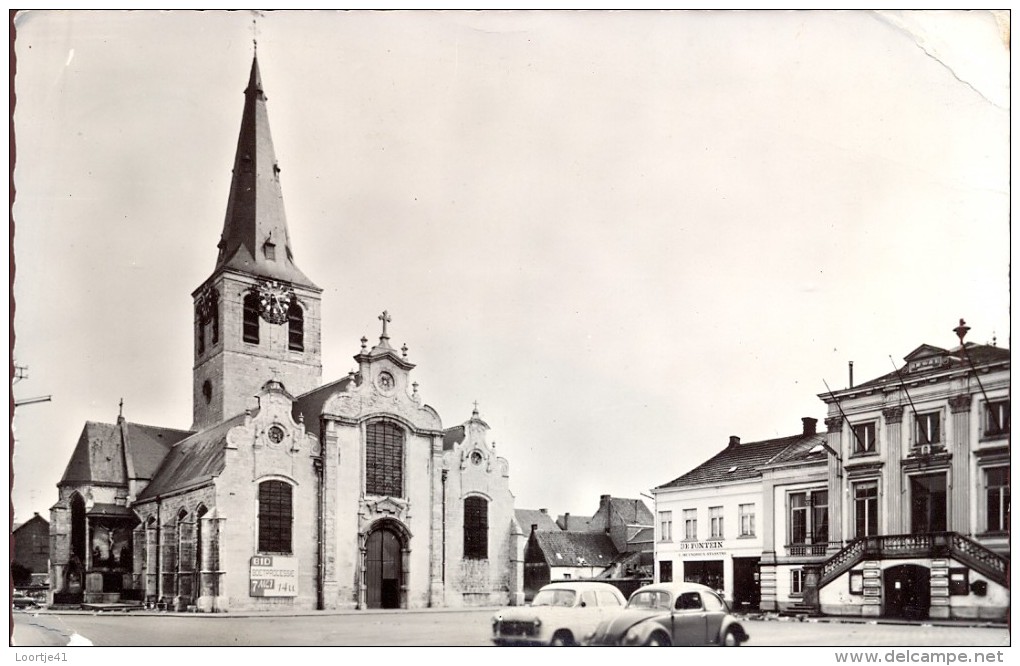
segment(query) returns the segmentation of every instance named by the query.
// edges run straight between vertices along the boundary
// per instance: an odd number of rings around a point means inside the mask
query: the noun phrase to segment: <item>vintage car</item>
[[[604,646],[665,646],[674,645],[697,646],[738,646],[748,640],[749,636],[737,619],[731,615],[724,599],[709,587],[692,583],[661,583],[641,587],[632,594],[626,608],[621,612],[602,622],[592,634],[586,637],[585,644]]]
[[[575,582],[565,581],[548,584],[541,588],[528,606],[508,607],[497,612],[492,619],[493,641],[496,645],[542,645],[563,646],[578,645],[586,634],[591,633],[600,622],[621,611],[626,603],[626,599],[616,587],[606,583],[579,581]]]

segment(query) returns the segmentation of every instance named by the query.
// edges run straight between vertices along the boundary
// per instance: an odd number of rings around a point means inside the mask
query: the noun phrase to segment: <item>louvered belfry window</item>
[[[282,481],[270,480],[259,483],[258,546],[259,552],[274,553],[292,553],[292,486]]]
[[[304,329],[304,322],[303,311],[300,305],[296,301],[292,300],[288,310],[288,349],[292,351],[304,351],[303,339]]]
[[[368,424],[366,435],[366,494],[399,497],[403,496],[403,460],[404,434],[402,429],[392,423],[384,422]]]
[[[488,532],[487,523],[487,509],[488,503],[483,497],[471,496],[464,499],[464,558],[469,559],[487,559]]]
[[[243,304],[243,342],[259,344],[259,298],[257,294],[253,293],[249,293],[244,297]]]

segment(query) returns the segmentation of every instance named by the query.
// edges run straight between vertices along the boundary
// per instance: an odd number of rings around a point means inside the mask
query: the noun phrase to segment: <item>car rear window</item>
[[[667,610],[671,607],[668,593],[660,591],[648,591],[646,592],[637,592],[631,598],[628,604],[628,608],[662,609]]]
[[[531,606],[550,606],[573,607],[576,597],[576,591],[567,589],[555,589],[551,590],[541,590],[537,593],[532,602]]]

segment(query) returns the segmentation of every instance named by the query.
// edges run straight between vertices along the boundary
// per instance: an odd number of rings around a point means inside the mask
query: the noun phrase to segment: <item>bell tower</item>
[[[321,289],[311,282],[295,264],[286,221],[280,183],[280,168],[275,156],[257,57],[254,57],[248,83],[222,235],[214,271],[192,295],[194,302],[193,430],[204,430],[244,411],[268,380],[280,381],[292,395],[299,395],[321,385],[321,342],[320,321]]]

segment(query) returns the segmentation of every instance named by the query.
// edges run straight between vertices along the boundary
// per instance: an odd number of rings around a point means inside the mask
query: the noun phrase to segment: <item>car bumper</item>
[[[500,646],[543,646],[548,645],[548,641],[535,637],[529,637],[514,636],[510,637],[493,637],[492,640],[495,645]]]

